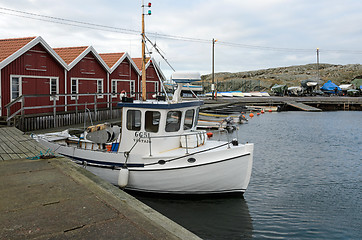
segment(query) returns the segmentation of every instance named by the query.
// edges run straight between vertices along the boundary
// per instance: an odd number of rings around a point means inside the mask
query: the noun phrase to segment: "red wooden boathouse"
[[[146,85],[147,99],[152,99],[154,94],[162,91],[160,82],[165,80],[166,79],[161,70],[159,66],[154,59],[155,58],[147,58],[146,69]],[[133,60],[139,69],[141,72],[142,70],[142,58],[133,58]],[[139,86],[141,86],[141,83],[139,83]]]
[[[107,96],[101,94],[104,93],[109,93],[109,88],[108,75],[109,69],[107,65],[92,46],[83,46],[81,47],[54,48],[54,50],[68,65],[68,70],[65,85],[66,85],[65,92],[67,94],[93,94],[88,96],[79,96],[78,98],[75,96],[67,97],[66,104],[77,104],[87,103],[87,108],[94,109],[94,102],[107,102]],[[100,105],[96,107],[103,108],[108,107],[105,103]],[[74,110],[76,107],[69,107],[68,110]],[[95,96],[95,92],[100,95]]]
[[[64,92],[64,81],[66,73],[67,65],[41,37],[30,37],[26,38],[20,38],[0,40],[0,91],[0,116],[6,116],[6,112],[5,105],[22,95],[45,94],[49,96],[28,98],[22,102],[17,103],[12,107],[12,111],[16,111],[23,103],[23,106],[38,106],[53,105],[53,100],[49,95]],[[52,110],[48,109],[35,109],[31,110],[26,110],[24,114],[48,112]],[[58,106],[64,104],[65,98],[56,98]],[[58,111],[63,110],[59,107]]]
[[[120,100],[119,97],[120,97],[119,93],[125,92],[128,97],[139,98],[139,94],[137,94],[139,87],[140,76],[141,74],[138,68],[130,56],[126,53],[103,53],[98,55],[105,61],[108,66],[110,70],[109,79],[110,88],[110,92],[113,93],[112,98],[113,101]]]

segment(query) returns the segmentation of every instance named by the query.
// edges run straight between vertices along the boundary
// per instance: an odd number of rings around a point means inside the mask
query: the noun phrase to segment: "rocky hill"
[[[362,78],[362,65],[360,64],[339,65],[325,64],[319,64],[319,71],[317,69],[317,64],[309,64],[305,65],[274,68],[252,71],[233,73],[225,72],[215,73],[215,84],[218,80],[218,91],[234,91],[239,90],[246,91],[262,91],[269,90],[275,84],[285,84],[288,86],[300,86],[301,80],[309,79],[318,80],[318,71],[319,73],[319,78],[324,82],[331,80],[338,85],[345,83],[349,83],[356,78]],[[210,91],[212,78],[211,74],[201,76],[205,91]]]

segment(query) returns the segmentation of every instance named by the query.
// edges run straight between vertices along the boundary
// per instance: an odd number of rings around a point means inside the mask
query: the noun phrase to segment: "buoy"
[[[257,115],[258,116],[261,114],[258,112]]]
[[[250,112],[249,117],[253,118],[251,117],[254,117],[254,115],[255,114],[251,113]]]
[[[272,112],[272,110],[270,109],[267,111]]]
[[[211,132],[207,132],[208,139],[209,137],[210,139],[213,135],[213,133]]]
[[[264,110],[262,110],[261,113],[264,114]]]
[[[128,168],[121,168],[119,171],[118,182],[118,186],[122,188],[126,186],[127,186],[129,177],[129,172]]]

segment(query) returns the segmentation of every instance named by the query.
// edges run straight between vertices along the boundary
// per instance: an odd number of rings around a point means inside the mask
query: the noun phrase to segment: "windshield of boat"
[[[186,111],[185,115],[184,126],[184,130],[188,130],[192,128],[193,125],[194,113],[195,112],[194,109],[190,109]]]
[[[141,111],[137,110],[128,110],[127,113],[127,129],[130,130],[136,131],[140,131],[141,127]]]
[[[166,124],[165,131],[168,132],[175,132],[179,131],[180,127],[181,119],[181,115],[182,117],[181,111],[170,111],[167,113]]]
[[[160,112],[156,111],[146,111],[145,116],[145,130],[148,132],[158,132],[159,128],[160,118],[161,115]]]

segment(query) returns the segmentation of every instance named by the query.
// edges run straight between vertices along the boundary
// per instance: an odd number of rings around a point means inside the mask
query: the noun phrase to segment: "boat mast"
[[[145,5],[144,4],[144,0],[142,0],[142,39],[142,101],[146,101],[146,72],[145,68],[146,64],[145,49],[145,40],[146,42],[145,35],[145,30],[144,15],[145,17],[144,9]],[[147,15],[151,15],[151,10],[148,10],[148,11]],[[149,2],[147,6],[148,7],[150,8],[151,7],[151,3]]]

